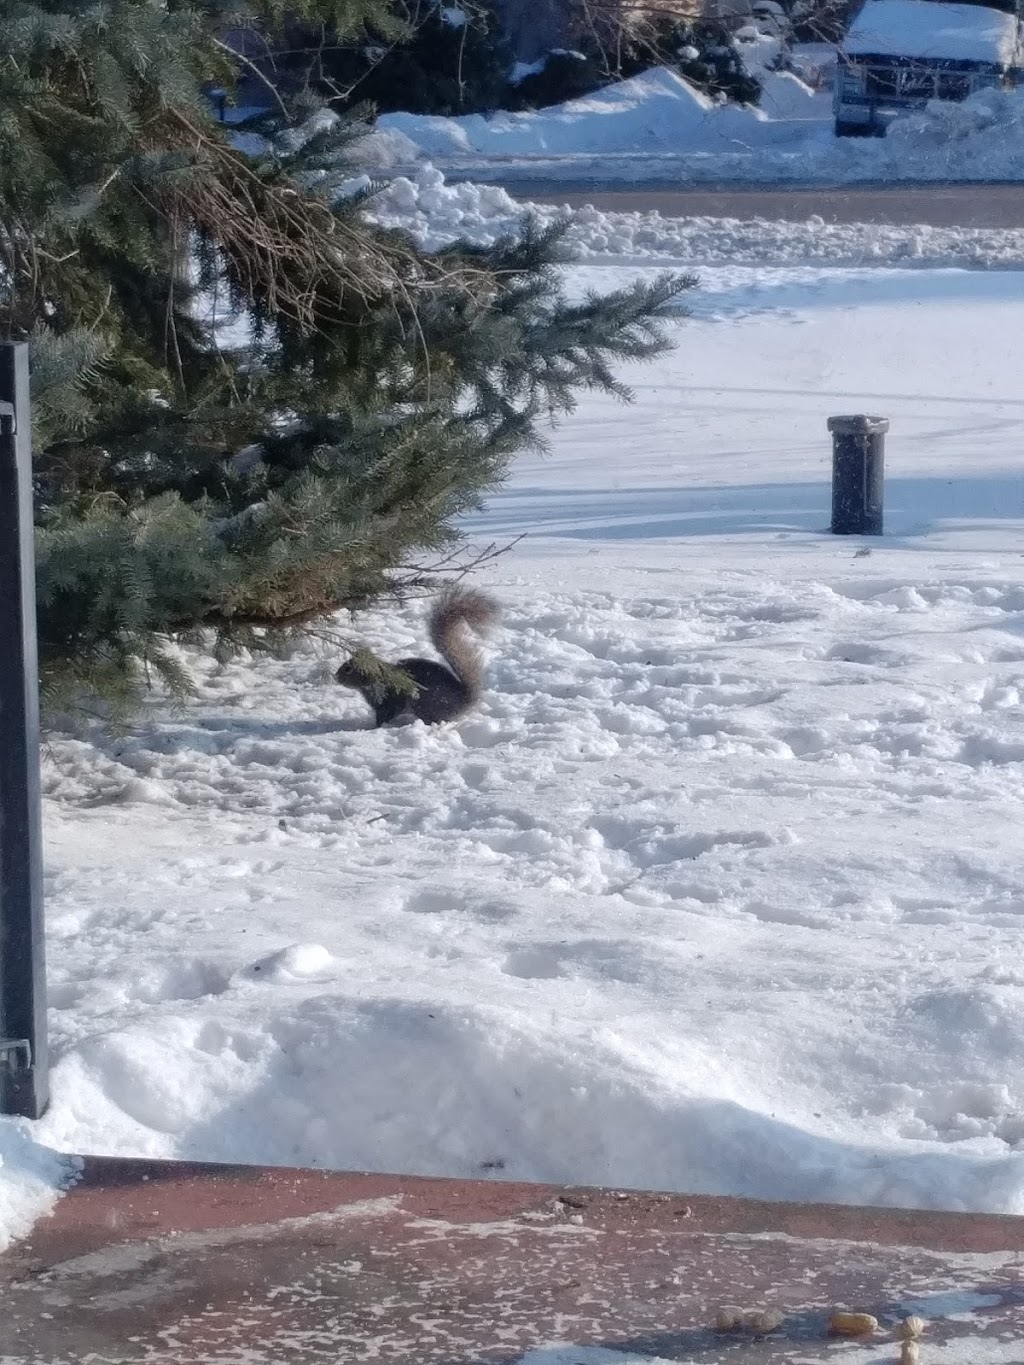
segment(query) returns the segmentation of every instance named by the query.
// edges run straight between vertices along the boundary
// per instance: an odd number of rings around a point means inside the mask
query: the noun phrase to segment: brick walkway
[[[377,1176],[92,1159],[79,1183],[27,1240],[0,1258],[0,1360],[6,1365],[106,1365],[110,1362],[338,1365],[359,1362],[446,1365],[515,1361],[528,1349],[563,1365],[567,1358],[539,1349],[556,1342],[602,1346],[706,1365],[898,1361],[892,1326],[911,1307],[930,1319],[921,1361],[1024,1362],[1024,1219],[767,1204],[750,1201]],[[826,1312],[836,1303],[870,1311],[883,1322],[870,1354],[825,1337]],[[717,1308],[775,1305],[788,1317],[770,1337],[725,1336],[709,1329]]]

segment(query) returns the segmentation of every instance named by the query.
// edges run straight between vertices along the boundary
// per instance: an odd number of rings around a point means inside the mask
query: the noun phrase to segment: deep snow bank
[[[1017,180],[1024,178],[1024,92],[983,91],[962,104],[936,102],[893,123],[885,139],[835,139],[829,93],[813,91],[788,73],[765,72],[761,109],[713,103],[669,70],[655,70],[584,98],[538,112],[452,119],[396,114],[383,117],[371,145],[382,170],[407,170],[426,160],[477,178],[583,180],[645,182],[853,183],[866,181]]]
[[[978,92],[962,103],[932,101],[925,109],[911,113],[892,124],[882,145],[887,145],[891,160],[913,166],[933,166],[944,171],[948,179],[1018,180],[1024,177],[1024,89],[1009,91],[990,89]]]
[[[371,203],[369,211],[380,224],[409,230],[426,249],[438,249],[460,238],[484,246],[519,230],[527,213],[545,225],[565,216],[571,222],[566,242],[579,259],[615,257],[634,261],[673,261],[689,267],[821,264],[831,266],[898,263],[925,266],[1017,266],[1024,262],[1024,226],[1018,230],[954,229],[863,224],[831,225],[814,215],[804,222],[746,221],[700,217],[674,218],[655,212],[605,212],[588,205],[577,209],[519,202],[499,186],[466,182],[448,184],[442,171],[428,164],[407,176],[396,177]],[[929,136],[923,115],[917,137]]]
[[[714,102],[672,71],[658,68],[563,104],[533,112],[497,114],[489,118],[479,115],[449,118],[398,113],[382,116],[378,125],[387,132],[399,132],[435,160],[471,155],[498,158],[546,155],[668,153],[705,150],[716,143],[777,144],[798,135],[802,121],[821,116],[828,99],[812,91],[793,76],[781,74],[768,82],[780,88],[768,94],[790,110],[789,118],[773,118],[763,109]],[[802,118],[791,111],[802,110]]]
[[[35,1221],[49,1212],[61,1192],[74,1177],[76,1167],[73,1160],[49,1150],[35,1141],[27,1122],[6,1118],[0,1121],[0,1253],[12,1242],[27,1235]]]

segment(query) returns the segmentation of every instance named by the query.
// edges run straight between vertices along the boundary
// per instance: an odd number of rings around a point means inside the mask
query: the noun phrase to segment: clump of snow
[[[997,146],[1024,133],[1024,91],[1005,91],[992,88],[976,92],[962,102],[931,100],[922,110],[910,112],[892,125],[890,140],[893,145],[901,144],[910,150],[938,147],[954,154],[958,143],[968,144],[961,149],[968,155],[975,157],[986,142]]]
[[[335,199],[340,200],[366,194],[371,190],[373,182],[368,174],[364,173],[344,180],[335,190]]]
[[[891,125],[886,140],[893,158],[911,164],[927,159],[942,166],[949,179],[963,178],[1018,179],[1024,174],[1024,89],[1012,90],[988,89],[977,92],[961,103],[932,101],[923,110],[911,112]]]
[[[934,0],[867,0],[853,20],[842,45],[843,51],[852,56],[884,55],[916,59],[947,59],[1003,65],[1013,64],[1020,54],[1016,17],[982,5],[948,3],[936,4]]]
[[[584,54],[575,50],[560,48],[553,48],[539,58],[529,63],[519,61],[515,62],[508,82],[513,86],[521,84],[524,80],[531,76],[541,74],[546,68],[551,57],[563,57],[583,62],[587,60]]]
[[[11,1242],[27,1235],[34,1223],[50,1211],[64,1188],[74,1179],[77,1167],[75,1162],[40,1145],[35,1139],[29,1124],[24,1121],[7,1118],[0,1120],[0,1251],[5,1250]]]
[[[569,221],[567,244],[581,260],[608,258],[671,261],[687,267],[820,264],[833,266],[894,263],[927,266],[1007,266],[1024,264],[1024,230],[952,229],[861,224],[831,225],[814,216],[803,222],[745,221],[700,217],[674,218],[655,212],[606,212],[587,205],[577,209],[516,201],[500,186],[447,182],[443,172],[429,164],[409,176],[397,177],[372,199],[368,211],[380,225],[405,228],[427,249],[436,250],[460,239],[485,246],[520,230],[527,214],[544,226],[564,217]],[[916,133],[900,130],[897,137],[928,137],[923,127]]]
[[[422,158],[422,149],[399,130],[377,126],[358,142],[358,162],[370,172],[378,172],[390,170],[396,167],[409,167]]]
[[[294,944],[274,953],[252,965],[249,975],[268,981],[289,981],[323,978],[332,975],[335,964],[333,956],[323,945],[315,943]]]
[[[510,85],[514,86],[520,84],[529,77],[543,72],[546,65],[546,58],[540,58],[531,62],[518,61],[514,63],[509,80]]]

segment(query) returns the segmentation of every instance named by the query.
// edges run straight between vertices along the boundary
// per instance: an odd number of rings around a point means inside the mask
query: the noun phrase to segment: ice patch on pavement
[[[335,962],[331,954],[322,944],[297,944],[281,950],[254,964],[249,970],[251,976],[270,981],[320,979],[331,975]]]

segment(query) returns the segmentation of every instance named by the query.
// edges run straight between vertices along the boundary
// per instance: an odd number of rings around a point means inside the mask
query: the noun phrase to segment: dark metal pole
[[[39,748],[39,685],[37,657],[28,347],[22,343],[0,343],[0,1113],[40,1118],[48,1103]]]
[[[882,535],[883,531],[884,481],[884,440],[889,427],[888,419],[872,416],[830,416],[827,425],[833,439],[832,534]]]

